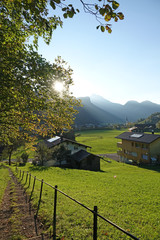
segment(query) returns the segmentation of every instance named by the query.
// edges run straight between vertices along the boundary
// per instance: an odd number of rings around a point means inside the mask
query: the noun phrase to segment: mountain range
[[[78,108],[79,113],[76,115],[75,124],[80,125],[88,124],[92,124],[121,123],[125,123],[126,121],[131,122],[135,122],[140,119],[145,119],[151,115],[152,114],[158,112],[160,112],[160,104],[157,104],[149,101],[145,101],[140,103],[136,101],[129,101],[125,104],[124,105],[116,103],[111,102],[100,96],[96,95],[92,95],[91,97],[82,97],[78,99],[80,99],[83,106]]]

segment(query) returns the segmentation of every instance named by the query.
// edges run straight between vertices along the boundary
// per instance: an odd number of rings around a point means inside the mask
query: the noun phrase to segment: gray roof
[[[131,132],[125,132],[121,134],[116,137],[116,138],[124,140],[132,141],[137,142],[148,143],[148,144],[153,142],[159,138],[160,138],[160,135],[154,134],[136,133],[138,132],[135,133]]]
[[[74,160],[79,162],[86,158],[90,155],[91,155],[91,154],[84,150],[79,150],[79,151],[73,154],[72,157]]]
[[[87,158],[87,157],[92,155],[93,156],[97,156],[95,157],[102,158],[100,156],[96,155],[95,155],[84,150],[79,150],[79,151],[73,154],[72,157],[75,161],[79,162],[86,158]]]

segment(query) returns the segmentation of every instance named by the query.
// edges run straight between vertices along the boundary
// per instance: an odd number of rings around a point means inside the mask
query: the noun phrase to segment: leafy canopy
[[[64,61],[59,58],[52,64],[46,61],[42,56],[37,53],[35,49],[38,49],[38,37],[42,37],[47,44],[50,42],[53,32],[58,26],[62,26],[62,19],[56,14],[57,6],[62,10],[64,18],[72,18],[80,10],[71,4],[66,4],[67,1],[55,0],[39,0],[35,1],[29,0],[2,0],[0,4],[0,73],[1,77],[0,82],[1,87],[0,90],[0,142],[7,144],[12,144],[12,139],[28,139],[36,135],[47,135],[70,127],[73,122],[73,117],[75,113],[74,106],[78,104],[75,98],[70,94],[69,87],[73,84],[72,79],[72,70],[66,66]],[[118,2],[109,0],[105,1],[100,0],[91,4],[84,1],[80,0],[83,6],[84,11],[94,15],[99,23],[98,27],[103,33],[106,29],[111,34],[111,24],[108,23],[113,19],[115,22],[124,18],[123,14],[117,11],[119,4]],[[65,88],[61,97],[53,87],[56,80],[63,82]],[[32,47],[28,44],[30,37],[33,37]],[[49,12],[49,4],[52,10],[51,15]]]

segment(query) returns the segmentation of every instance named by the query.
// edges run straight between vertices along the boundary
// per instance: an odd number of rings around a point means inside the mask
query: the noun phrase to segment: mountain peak
[[[112,102],[99,95],[93,94],[90,96],[91,101],[105,101],[109,103],[110,103]]]

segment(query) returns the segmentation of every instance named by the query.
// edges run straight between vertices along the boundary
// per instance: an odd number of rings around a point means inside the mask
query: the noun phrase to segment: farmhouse
[[[120,157],[120,160],[124,162],[131,162],[139,164],[140,163],[148,163],[146,164],[155,163],[159,163],[160,161],[160,135],[154,134],[155,133],[149,134],[141,133],[125,132],[116,137],[117,138],[122,140],[122,141],[117,143],[117,147],[119,148],[118,152],[117,152]]]
[[[65,149],[70,151],[70,161],[64,160],[60,163],[61,166],[65,166],[80,169],[91,170],[95,171],[99,171],[100,169],[100,157],[91,153],[87,152],[87,148],[91,148],[91,147],[77,142],[69,139],[57,136],[56,137],[46,140],[44,140],[44,142],[50,150],[56,146],[62,146],[62,144],[65,148]],[[59,166],[59,163],[54,161],[55,160],[50,160],[45,163],[46,166]]]

